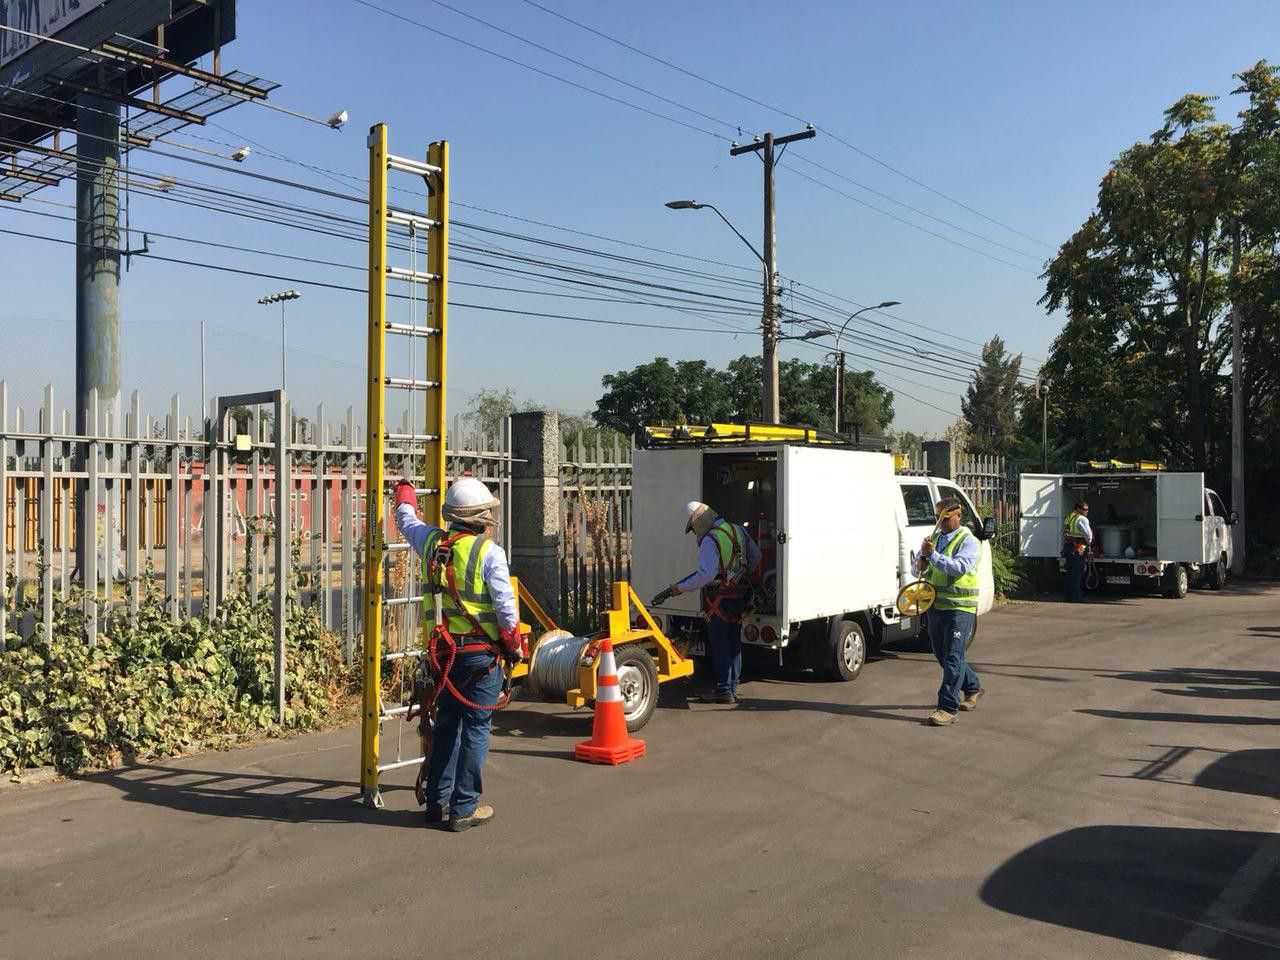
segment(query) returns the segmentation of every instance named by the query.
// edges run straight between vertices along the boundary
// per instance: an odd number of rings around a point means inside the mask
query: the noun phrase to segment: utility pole
[[[837,351],[836,380],[836,393],[834,419],[834,432],[839,434],[842,428],[843,414],[843,409],[845,401],[846,358],[845,351]]]
[[[790,142],[813,138],[817,134],[811,125],[804,131],[776,138],[771,132],[764,134],[763,139],[748,145],[733,144],[730,151],[731,157],[760,151],[764,169],[764,209],[763,256],[764,266],[762,316],[763,360],[763,421],[774,425],[780,421],[779,406],[777,339],[779,330],[774,187],[774,166],[781,153],[775,154],[775,147],[785,148]]]
[[[1244,403],[1243,399],[1241,321],[1236,299],[1236,283],[1240,260],[1240,225],[1238,219],[1233,224],[1231,279],[1232,283],[1231,327],[1232,333],[1232,412],[1231,469],[1232,510],[1237,513],[1239,535],[1232,538],[1233,547],[1231,570],[1232,575],[1238,577],[1244,574],[1246,555],[1244,461]]]

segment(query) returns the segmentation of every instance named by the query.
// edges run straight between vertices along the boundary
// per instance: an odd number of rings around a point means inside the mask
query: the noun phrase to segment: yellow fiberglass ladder
[[[445,478],[448,243],[448,142],[430,143],[425,162],[389,154],[387,125],[378,123],[369,132],[369,215],[366,571],[364,597],[361,783],[364,804],[382,807],[378,778],[385,772],[422,763],[418,736],[411,737],[411,757],[402,752],[404,724],[398,722],[394,756],[383,760],[379,735],[383,719],[401,720],[408,711],[413,689],[413,673],[428,625],[422,614],[417,560],[406,541],[388,542],[388,504],[393,491],[388,484],[401,475],[414,479],[423,518],[440,526]],[[393,171],[421,178],[426,184],[427,202],[425,215],[388,204],[388,174]],[[407,285],[408,315],[406,323],[387,322],[388,280]],[[402,338],[409,348],[393,355],[407,359],[407,376],[388,375],[387,335]],[[405,397],[402,428],[389,432],[388,394]],[[396,231],[391,250],[409,252],[408,268],[388,263],[388,231]],[[385,695],[397,694],[398,703],[384,703],[383,664],[394,677]],[[388,565],[393,567],[396,596],[384,596]],[[400,467],[396,476],[386,477],[386,458],[390,455]],[[418,270],[419,238],[425,238],[425,271]],[[421,429],[415,407],[418,396],[425,397]],[[423,358],[421,376],[418,372],[419,343]]]

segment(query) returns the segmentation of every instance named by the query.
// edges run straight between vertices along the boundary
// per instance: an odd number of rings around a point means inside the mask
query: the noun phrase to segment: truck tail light
[[[760,629],[760,638],[766,643],[771,645],[775,643],[777,639],[777,632],[770,626],[767,625]]]
[[[752,623],[748,623],[744,628],[744,633],[745,639],[751,642],[755,642],[760,637],[760,631],[756,624]]]

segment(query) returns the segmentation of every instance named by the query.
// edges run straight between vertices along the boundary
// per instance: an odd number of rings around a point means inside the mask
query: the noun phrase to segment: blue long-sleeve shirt
[[[980,557],[980,543],[971,531],[958,547],[953,556],[944,555],[947,548],[964,527],[958,527],[953,533],[940,535],[935,545],[935,550],[928,558],[929,563],[949,577],[959,577],[971,572],[976,566]],[[913,564],[918,562],[919,552],[912,555]]]
[[[719,550],[713,537],[709,534],[701,539],[699,547],[699,569],[676,583],[682,593],[700,589],[713,581],[719,575]],[[761,554],[758,546],[752,538],[743,531],[746,542],[744,572],[754,571],[760,564]],[[722,517],[713,523],[712,529],[728,524]]]
[[[510,580],[508,561],[502,548],[495,543],[485,555],[481,568],[482,577],[490,593],[501,630],[512,630],[519,622],[517,601]],[[397,527],[415,552],[421,557],[428,535],[440,529],[419,519],[413,506],[401,503],[396,509],[395,516]]]

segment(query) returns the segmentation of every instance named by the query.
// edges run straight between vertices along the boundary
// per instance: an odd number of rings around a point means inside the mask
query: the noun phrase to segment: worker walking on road
[[[1092,529],[1088,518],[1089,506],[1084,500],[1076,502],[1073,512],[1068,515],[1064,522],[1064,539],[1063,554],[1066,566],[1065,595],[1066,602],[1082,602],[1087,563],[1086,554],[1093,541]]]
[[[699,543],[699,569],[673,584],[663,593],[670,596],[705,588],[703,601],[707,626],[707,645],[712,665],[714,689],[699,696],[705,702],[732,704],[737,702],[736,692],[741,674],[741,621],[751,591],[749,579],[758,569],[761,558],[759,547],[742,526],[730,523],[704,503],[690,501],[685,508],[685,533],[695,533]]]
[[[483,766],[489,749],[489,728],[504,682],[503,665],[518,663],[527,653],[519,629],[518,607],[504,551],[491,539],[498,524],[499,503],[480,480],[466,477],[449,486],[442,509],[447,531],[419,520],[414,485],[402,479],[395,489],[395,516],[398,529],[423,560],[423,582],[427,617],[435,621],[437,597],[441,614],[430,643],[458,698],[442,676],[435,678],[439,694],[426,780],[426,822],[444,823],[455,832],[489,822],[495,814],[492,806],[480,805]]]
[[[927,614],[927,628],[933,652],[942,668],[943,675],[937,698],[937,708],[928,719],[930,726],[947,726],[955,721],[958,710],[973,711],[984,691],[976,674],[966,661],[966,650],[976,622],[979,596],[978,568],[980,549],[978,538],[961,523],[962,505],[958,499],[950,497],[939,501],[936,508],[937,531],[923,542],[915,560],[922,577],[934,587],[937,595]]]

